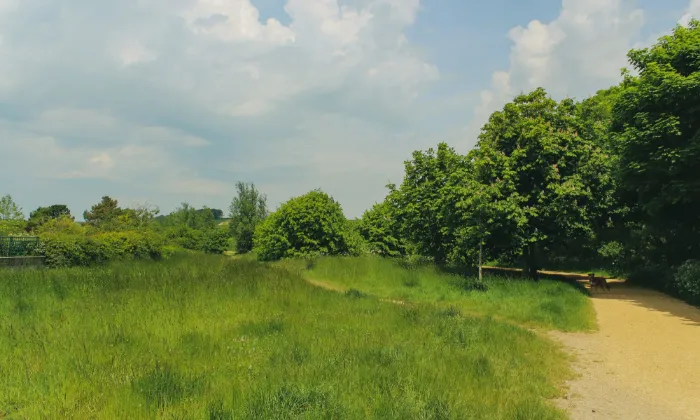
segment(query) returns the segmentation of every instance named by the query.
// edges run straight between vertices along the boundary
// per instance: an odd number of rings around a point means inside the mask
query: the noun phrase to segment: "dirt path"
[[[555,337],[572,350],[578,357],[575,365],[580,377],[569,384],[569,396],[557,403],[569,411],[573,419],[616,419],[671,420],[700,419],[700,310],[657,292],[614,282],[611,292],[593,291],[593,300],[598,317],[599,331],[589,334],[551,333]]]

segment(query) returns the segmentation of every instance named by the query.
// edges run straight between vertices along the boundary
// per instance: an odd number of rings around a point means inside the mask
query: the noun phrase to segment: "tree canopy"
[[[24,216],[20,207],[15,203],[10,195],[6,195],[0,198],[0,221],[16,221],[23,220]]]
[[[668,263],[677,264],[697,255],[700,250],[700,179],[698,166],[700,162],[700,22],[693,20],[688,27],[678,26],[672,35],[664,36],[651,48],[632,50],[628,55],[630,62],[639,74],[635,76],[628,74],[622,85],[623,90],[613,109],[614,117],[613,130],[619,155],[619,191],[622,201],[633,210],[631,215],[655,236],[661,239],[663,257]]]
[[[238,195],[234,197],[230,206],[230,219],[229,226],[230,232],[236,243],[236,251],[239,253],[245,253],[253,250],[253,238],[256,228],[268,216],[267,203],[267,199],[265,195],[255,188],[254,184],[249,185],[238,181],[236,186]]]
[[[346,253],[351,251],[348,239],[349,233],[349,226],[339,203],[327,194],[319,190],[314,190],[302,196],[291,199],[283,204],[257,227],[254,240],[254,249],[259,259],[266,261],[278,260],[283,258],[324,255],[337,255]]]

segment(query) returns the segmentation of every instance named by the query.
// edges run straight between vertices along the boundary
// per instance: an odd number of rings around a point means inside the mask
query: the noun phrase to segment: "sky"
[[[11,194],[26,214],[40,206],[65,203],[77,217],[107,194],[124,206],[157,205],[166,215],[183,202],[227,211],[238,181],[253,183],[266,194],[271,210],[288,199],[319,187],[339,201],[348,217],[357,217],[385,196],[387,183],[401,184],[404,164],[414,150],[425,150],[444,141],[463,154],[475,146],[480,128],[492,113],[520,93],[542,86],[555,98],[583,98],[619,82],[629,49],[647,46],[692,16],[700,17],[700,0],[119,0],[0,0],[0,195]]]

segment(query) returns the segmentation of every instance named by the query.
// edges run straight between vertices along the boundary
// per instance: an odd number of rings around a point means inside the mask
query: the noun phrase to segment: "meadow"
[[[591,320],[582,292],[566,284],[517,282],[488,279],[489,291],[466,291],[429,268],[403,268],[388,261],[369,259],[319,259],[310,267],[194,254],[165,261],[120,262],[93,268],[0,271],[0,418],[327,419],[555,419],[567,417],[547,401],[560,395],[562,382],[571,375],[568,357],[558,346],[514,322],[569,330],[589,328]],[[344,294],[311,285],[303,276],[313,276],[354,289]],[[384,296],[411,300],[401,305],[381,300]],[[551,302],[562,300],[557,310]]]
[[[320,284],[343,290],[353,289],[383,299],[421,303],[429,303],[445,308],[457,308],[461,313],[492,317],[530,327],[566,331],[585,331],[595,329],[595,313],[586,293],[575,285],[559,281],[545,279],[535,282],[517,277],[506,277],[485,275],[482,285],[473,278],[467,278],[444,271],[433,265],[412,265],[403,260],[396,260],[367,257],[327,257],[315,259],[309,264],[302,261],[284,261],[285,265],[303,270],[303,275]]]

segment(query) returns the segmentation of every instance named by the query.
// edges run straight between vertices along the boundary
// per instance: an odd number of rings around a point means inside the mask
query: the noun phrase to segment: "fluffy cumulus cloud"
[[[525,26],[519,26],[511,29],[508,36],[512,43],[510,54],[510,69],[493,73],[491,88],[481,93],[481,104],[476,108],[474,120],[468,130],[471,135],[475,137],[492,112],[499,109],[516,95],[540,87],[546,88],[550,94],[557,98],[570,97],[584,97],[615,83],[620,77],[620,70],[627,65],[626,54],[634,44],[644,23],[644,12],[636,7],[634,0],[562,0],[561,10],[557,18],[547,23],[535,19]]]
[[[627,50],[639,40],[645,14],[630,0],[562,0],[559,16],[549,22],[534,20],[510,30],[510,66],[493,74],[490,89],[464,90],[443,77],[432,60],[439,60],[438,48],[429,56],[408,39],[420,32],[421,0],[127,0],[107,2],[88,0],[0,0],[0,177],[4,193],[11,193],[27,209],[58,202],[69,204],[77,214],[107,193],[125,202],[148,201],[168,211],[185,199],[195,205],[225,207],[233,195],[236,180],[252,181],[269,194],[271,205],[319,186],[335,196],[352,217],[384,196],[386,183],[400,181],[404,161],[414,149],[425,149],[444,139],[464,151],[472,145],[487,116],[517,94],[542,85],[557,97],[588,95],[617,81]],[[700,15],[700,1],[690,0],[684,19]],[[461,68],[468,76],[471,60]],[[462,43],[468,57],[469,38]],[[270,4],[282,5],[271,14]],[[528,7],[519,12],[530,18]]]
[[[35,207],[49,200],[71,201],[79,212],[104,194],[113,194],[126,200],[147,199],[168,209],[185,199],[199,205],[223,206],[230,200],[235,180],[254,181],[268,188],[272,203],[320,186],[337,196],[353,216],[376,199],[381,199],[388,174],[400,175],[401,162],[416,141],[412,126],[420,112],[416,102],[423,91],[439,78],[439,71],[416,52],[404,34],[419,13],[419,0],[288,0],[280,12],[288,14],[289,24],[273,18],[264,19],[252,0],[126,0],[118,2],[97,2],[86,0],[0,0],[0,143],[3,155],[0,176],[11,181],[12,193]]]

